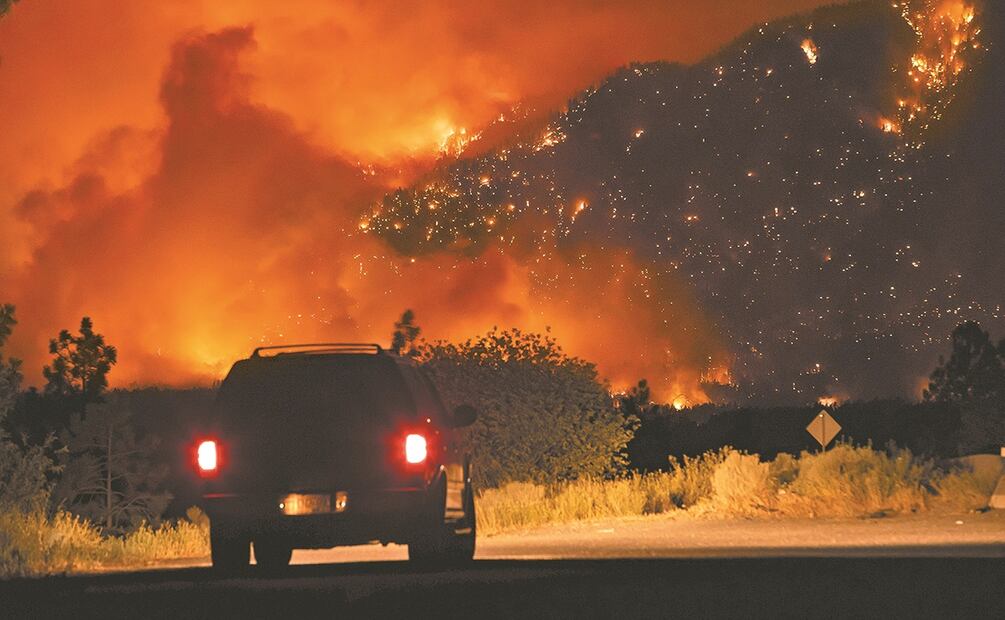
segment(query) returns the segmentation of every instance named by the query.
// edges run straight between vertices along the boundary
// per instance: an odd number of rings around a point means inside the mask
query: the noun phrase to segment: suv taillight
[[[406,461],[410,464],[419,464],[425,461],[428,455],[427,442],[423,435],[413,433],[406,436],[405,441],[405,455]]]
[[[220,456],[218,442],[215,440],[206,439],[199,442],[196,448],[196,466],[199,474],[204,477],[210,477],[217,474],[220,466]]]

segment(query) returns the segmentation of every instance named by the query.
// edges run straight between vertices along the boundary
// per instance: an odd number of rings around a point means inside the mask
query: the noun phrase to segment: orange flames
[[[461,153],[488,122],[521,100],[557,106],[576,90],[628,61],[661,58],[694,61],[756,22],[811,8],[823,0],[778,0],[768,3],[676,5],[488,2],[477,12],[447,4],[423,4],[403,13],[396,3],[337,5],[319,0],[210,2],[206,0],[112,2],[104,12],[84,3],[35,0],[18,4],[0,23],[0,298],[17,304],[20,322],[9,352],[24,359],[29,382],[38,383],[49,339],[87,314],[121,353],[111,381],[116,385],[205,383],[220,377],[232,360],[262,343],[339,339],[383,340],[402,309],[413,307],[427,337],[461,339],[497,326],[551,331],[573,353],[596,362],[615,388],[648,377],[658,398],[702,402],[698,370],[723,357],[715,330],[690,299],[685,284],[654,281],[628,250],[589,250],[589,259],[555,253],[545,258],[491,249],[474,258],[397,256],[367,232],[359,210],[389,188],[415,180],[438,156]],[[657,294],[675,301],[673,316],[660,315],[648,300]],[[528,273],[546,270],[555,286],[541,292]],[[542,149],[558,143],[563,135],[541,135]]]
[[[888,133],[900,133],[901,129],[899,123],[893,120],[887,118],[881,117],[879,120],[879,126],[883,132]]]
[[[931,122],[939,120],[952,98],[952,88],[967,66],[967,60],[975,50],[980,50],[982,46],[980,39],[981,30],[977,16],[977,6],[974,2],[965,0],[912,0],[894,3],[894,7],[899,8],[903,17],[915,32],[917,44],[905,70],[907,81],[904,87],[906,93],[897,102],[900,123],[891,124],[898,129],[904,125],[916,127],[923,132]]]
[[[807,38],[801,42],[801,48],[806,56],[807,60],[810,65],[815,65],[818,60],[818,49],[812,39]]]

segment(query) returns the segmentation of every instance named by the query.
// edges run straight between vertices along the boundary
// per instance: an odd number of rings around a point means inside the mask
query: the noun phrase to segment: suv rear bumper
[[[275,536],[298,548],[326,548],[339,545],[365,544],[373,541],[406,543],[416,535],[428,520],[436,494],[424,488],[405,488],[355,493],[349,492],[344,512],[290,516],[283,514],[280,503],[283,496],[279,494],[210,494],[203,497],[202,506],[212,521],[251,538],[260,535]]]

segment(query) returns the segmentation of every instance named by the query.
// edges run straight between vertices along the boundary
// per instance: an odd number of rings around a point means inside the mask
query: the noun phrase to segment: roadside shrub
[[[933,485],[936,493],[930,500],[933,506],[946,510],[955,511],[971,511],[986,508],[994,488],[988,489],[973,472],[962,471],[939,477]]]
[[[977,455],[948,462],[945,466],[945,472],[938,476],[933,485],[936,492],[931,502],[938,508],[957,511],[970,511],[986,508],[1003,472],[1002,460],[996,455]]]
[[[420,347],[420,358],[450,408],[469,403],[479,410],[479,419],[466,433],[474,458],[473,477],[477,486],[483,488],[524,481],[547,483],[606,475],[621,470],[625,464],[624,450],[631,437],[634,419],[627,420],[617,412],[607,387],[599,380],[593,364],[568,356],[551,337],[512,330],[494,330],[483,336],[458,344],[440,342]]]
[[[771,464],[760,462],[759,456],[743,454],[737,451],[729,451],[722,462],[715,466],[712,477],[712,487],[713,493],[712,506],[721,513],[735,515],[751,515],[773,510],[777,503],[778,478],[772,477]]]
[[[724,461],[731,448],[725,447],[719,450],[707,452],[697,457],[684,456],[682,462],[673,457],[669,457],[670,469],[669,478],[667,482],[670,500],[677,508],[690,508],[712,497],[713,491],[712,477],[717,466]]]
[[[47,503],[49,487],[48,476],[56,471],[55,465],[45,452],[50,444],[22,448],[0,436],[0,513],[16,512],[21,513],[29,513],[42,510]]]
[[[863,447],[840,444],[832,449],[821,453],[802,453],[799,460],[798,475],[786,488],[781,508],[786,514],[804,516],[858,516],[889,512],[900,513],[924,510],[929,494],[927,490],[935,474],[931,461],[916,458],[909,450],[895,450],[890,454]]]
[[[790,484],[798,476],[799,468],[799,462],[797,458],[787,453],[780,453],[770,464],[771,475],[776,481],[779,486],[784,486]]]

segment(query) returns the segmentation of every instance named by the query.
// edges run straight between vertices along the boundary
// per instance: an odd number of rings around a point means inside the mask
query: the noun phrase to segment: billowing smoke
[[[44,0],[18,4],[0,25],[0,246],[0,299],[18,304],[20,325],[10,346],[36,382],[50,336],[87,314],[121,353],[114,384],[207,382],[220,376],[232,360],[260,343],[321,339],[387,340],[389,327],[404,308],[413,308],[429,338],[464,338],[498,325],[552,331],[574,353],[599,362],[602,372],[619,387],[646,375],[667,398],[683,390],[695,399],[698,369],[718,360],[722,350],[716,331],[674,282],[653,280],[627,249],[592,250],[589,265],[566,252],[547,259],[490,248],[475,258],[446,253],[411,259],[358,231],[359,213],[394,184],[407,182],[430,163],[442,138],[461,127],[478,127],[521,100],[556,105],[575,90],[629,60],[665,57],[693,60],[754,22],[818,3],[793,0],[737,9],[726,2],[703,3],[702,9],[654,4],[582,7],[575,3],[494,4],[474,12],[450,3],[430,3],[403,13],[396,2],[380,8],[313,2],[109,2],[105,10]],[[646,300],[655,293],[678,300],[673,316],[657,313]],[[530,270],[546,270],[554,286],[544,291]],[[368,163],[380,163],[384,174],[365,173]]]

